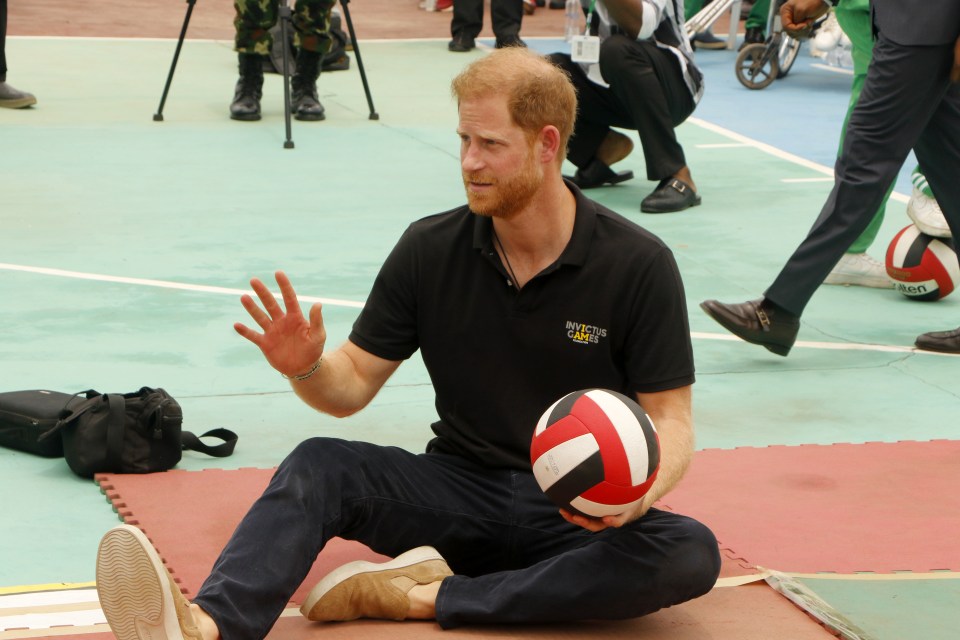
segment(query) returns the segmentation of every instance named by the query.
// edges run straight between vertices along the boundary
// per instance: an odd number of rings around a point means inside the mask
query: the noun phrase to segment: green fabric
[[[684,19],[688,20],[702,9],[705,3],[705,0],[692,0],[689,2],[685,3],[684,10]]]
[[[241,53],[269,55],[272,43],[272,38],[269,31],[277,22],[279,14],[278,3],[273,0],[234,0],[235,14],[234,24],[236,29],[235,50]],[[336,0],[297,0],[290,19],[294,30],[294,44],[299,49],[321,53],[326,53],[331,49],[332,41],[329,33],[331,12]]]
[[[745,28],[759,28],[762,33],[766,34],[767,27],[769,19],[770,5],[770,0],[757,0],[752,7],[745,22]]]
[[[860,96],[869,66],[872,59],[873,39],[869,5],[869,0],[842,0],[834,10],[838,22],[851,42],[852,48],[851,52],[854,65],[854,73],[848,110],[845,117],[839,144],[838,156],[842,149],[849,118]],[[893,189],[892,183],[873,218],[865,230],[850,246],[847,253],[864,253],[872,244],[877,236],[883,221],[886,204]]]
[[[932,199],[934,196],[927,180],[920,169],[918,164],[911,173],[911,181],[914,187],[921,192],[927,197]]]

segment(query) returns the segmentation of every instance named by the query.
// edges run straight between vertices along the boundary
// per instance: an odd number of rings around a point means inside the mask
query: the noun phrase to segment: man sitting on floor
[[[172,587],[157,553],[138,529],[123,524],[105,534],[98,557],[97,584],[103,611],[119,640],[139,638],[138,629],[155,637],[211,639],[264,638],[328,541],[338,535],[395,558],[385,564],[353,563],[335,570],[315,587],[300,610],[312,621],[341,621],[359,618],[435,619],[443,629],[472,624],[538,623],[638,617],[703,595],[713,587],[721,566],[716,539],[704,525],[682,515],[651,508],[684,474],[693,452],[691,397],[694,369],[683,287],[672,253],[658,238],[584,196],[559,174],[576,109],[576,95],[566,75],[540,55],[511,46],[474,61],[452,84],[458,103],[461,164],[468,205],[412,223],[386,260],[346,343],[329,350],[319,303],[304,317],[289,278],[277,272],[283,307],[260,280],[251,280],[262,309],[250,295],[240,299],[260,331],[238,323],[235,330],[254,344],[308,405],[334,416],[348,416],[367,406],[403,361],[420,349],[436,393],[435,437],[422,455],[369,443],[317,437],[301,443],[281,464],[264,493],[244,517],[191,605]],[[650,492],[621,515],[593,519],[558,510],[538,486],[529,463],[529,442],[540,413],[568,392],[598,386],[634,396],[656,424],[661,444],[661,467]],[[597,341],[581,345],[567,335],[570,321],[599,327]]]

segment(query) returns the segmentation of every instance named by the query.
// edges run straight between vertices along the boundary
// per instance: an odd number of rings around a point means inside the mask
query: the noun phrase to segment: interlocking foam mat
[[[96,477],[103,491],[125,522],[138,526],[148,536],[184,593],[190,596],[196,594],[219,554],[243,516],[267,486],[275,469],[241,469],[237,470],[172,471],[156,474],[103,474]],[[313,585],[331,570],[353,560],[383,561],[387,559],[356,542],[336,538],[329,543],[318,557],[302,586],[294,595],[293,603],[301,603]]]
[[[780,571],[804,573],[831,572],[835,573],[960,570],[960,465],[960,441],[938,440],[919,442],[784,446],[699,451],[682,483],[664,499],[671,509],[694,517],[711,527],[728,556]]]
[[[420,640],[433,637],[445,640],[464,640],[493,637],[505,640],[551,640],[562,638],[600,640],[608,639],[653,640],[704,640],[708,639],[765,640],[772,638],[787,638],[791,640],[831,640],[836,637],[764,584],[751,584],[741,587],[716,589],[702,598],[635,620],[620,622],[592,621],[560,625],[471,627],[443,631],[433,622],[409,621],[401,623],[387,621],[361,620],[344,623],[312,623],[296,614],[282,617],[268,636],[267,640],[349,640],[383,638],[394,640]],[[112,633],[89,632],[79,636],[86,640],[112,640]]]
[[[235,470],[174,471],[145,475],[100,475],[96,479],[125,522],[136,525],[146,533],[187,595],[195,593],[239,520],[268,483],[273,469],[243,469]],[[579,637],[602,638],[658,638],[667,636],[681,640],[710,637],[765,640],[779,636],[798,640],[831,638],[831,634],[763,582],[728,588],[717,588],[701,598],[637,620],[542,627],[482,627],[441,632],[444,638],[472,637],[535,638]],[[419,638],[442,631],[433,623],[410,622],[405,624],[377,621],[363,621],[326,625],[308,623],[291,609],[278,623],[270,638],[349,638],[368,637]],[[293,604],[300,602],[310,587],[328,571],[350,560],[381,558],[359,543],[335,539],[321,553],[303,585],[293,598]],[[735,576],[750,573],[745,566],[725,557],[723,576]],[[84,638],[110,638],[110,634],[87,633]]]

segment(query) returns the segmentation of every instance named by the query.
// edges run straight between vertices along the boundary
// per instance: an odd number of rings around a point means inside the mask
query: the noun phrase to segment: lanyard
[[[585,21],[585,35],[589,33],[590,28],[595,6],[596,4],[596,0],[590,0],[588,11]]]

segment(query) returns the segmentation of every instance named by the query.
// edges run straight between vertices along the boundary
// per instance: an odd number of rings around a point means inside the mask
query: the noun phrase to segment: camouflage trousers
[[[234,23],[236,28],[235,49],[241,53],[252,53],[262,55],[269,55],[272,42],[270,30],[277,22],[279,14],[279,3],[285,0],[234,0],[236,15]],[[295,46],[303,50],[326,53],[330,50],[332,41],[329,35],[331,11],[337,0],[296,0],[292,14]]]

